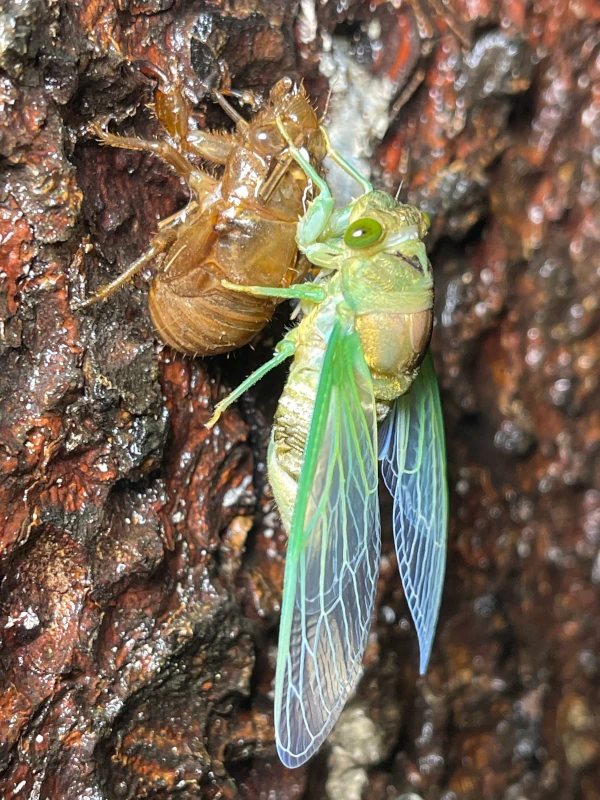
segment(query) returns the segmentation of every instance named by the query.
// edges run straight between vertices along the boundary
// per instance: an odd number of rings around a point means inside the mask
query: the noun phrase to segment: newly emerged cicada
[[[190,110],[176,77],[170,79],[154,66],[144,64],[143,69],[158,78],[154,109],[168,137],[162,141],[149,141],[110,134],[96,127],[95,131],[105,145],[156,153],[184,178],[192,196],[186,208],[162,222],[147,251],[113,282],[101,288],[81,306],[87,306],[110,295],[155,257],[162,257],[149,294],[149,309],[157,332],[166,343],[188,355],[211,355],[226,352],[248,343],[272,316],[279,298],[236,293],[222,284],[223,279],[236,284],[288,287],[305,277],[295,243],[297,219],[301,215],[309,178],[291,157],[276,121],[280,120],[285,135],[307,151],[315,167],[326,155],[319,121],[303,87],[284,77],[273,87],[266,102],[249,123],[216,91],[216,99],[237,124],[233,133],[199,131],[192,126]],[[219,180],[198,166],[198,159],[223,167]]]
[[[246,287],[242,291],[260,296],[291,297],[301,300],[302,320],[277,346],[273,358],[219,404],[208,426],[213,426],[223,410],[269,370],[290,356],[294,361],[275,416],[268,457],[269,477],[282,520],[289,534],[285,572],[275,690],[275,729],[279,755],[286,767],[298,767],[314,754],[332,729],[358,679],[372,616],[380,559],[380,523],[377,460],[381,461],[383,476],[394,502],[393,527],[401,578],[419,639],[421,674],[427,670],[438,614],[444,578],[448,510],[444,435],[439,395],[431,357],[427,352],[432,327],[433,279],[423,242],[430,220],[416,208],[400,204],[386,194],[375,190],[328,144],[329,156],[362,186],[362,196],[337,211],[328,187],[286,135],[291,154],[320,192],[298,225],[297,246],[320,271],[316,281],[287,289]]]

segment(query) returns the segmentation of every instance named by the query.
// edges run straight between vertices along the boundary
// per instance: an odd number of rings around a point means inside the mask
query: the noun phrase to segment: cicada
[[[294,360],[276,414],[269,447],[268,470],[277,506],[289,535],[286,561],[275,687],[275,727],[278,752],[284,765],[297,768],[315,753],[330,732],[358,680],[372,616],[380,558],[380,516],[378,496],[378,459],[393,502],[393,528],[401,579],[418,636],[421,674],[427,670],[440,604],[444,576],[448,510],[444,433],[439,394],[431,357],[427,352],[432,329],[433,279],[423,240],[429,226],[428,216],[374,188],[328,144],[329,156],[363,187],[360,197],[337,211],[327,185],[287,136],[289,151],[320,192],[298,224],[297,246],[320,271],[314,282],[283,289],[245,286],[245,293],[300,299],[303,318],[276,347],[274,357],[217,405],[210,427],[225,408],[274,366],[291,356]]]
[[[170,78],[152,64],[141,67],[158,79],[154,108],[167,137],[156,142],[114,135],[95,126],[95,132],[104,144],[122,148],[153,152],[170,164],[189,186],[191,201],[182,211],[163,221],[145,253],[113,282],[101,288],[81,306],[85,307],[110,295],[153,259],[162,257],[149,294],[150,313],[157,332],[167,344],[189,355],[211,355],[226,352],[248,343],[271,319],[278,301],[277,297],[236,294],[222,283],[224,279],[237,284],[288,287],[305,276],[295,243],[296,226],[308,187],[307,176],[285,152],[286,143],[277,126],[276,119],[297,145],[306,149],[314,165],[318,165],[325,155],[319,120],[303,87],[284,77],[272,89],[268,99],[249,123],[236,111],[219,91],[214,97],[237,124],[233,133],[203,131],[193,127],[191,112],[175,73]],[[199,159],[223,170],[219,178],[200,168]]]

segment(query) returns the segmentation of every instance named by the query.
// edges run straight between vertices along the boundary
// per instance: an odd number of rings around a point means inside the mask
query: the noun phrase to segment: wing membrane
[[[417,378],[410,391],[396,400],[390,414],[379,433],[379,455],[384,480],[394,500],[393,521],[395,542],[399,567],[406,597],[417,631],[420,649],[420,672],[424,675],[429,661],[440,605],[445,571],[448,506],[445,441],[438,386],[431,356],[427,354]]]
[[[278,752],[286,767],[299,767],[317,750],[332,729],[358,679],[371,620],[380,558],[380,519],[377,491],[376,416],[372,382],[356,332],[344,332],[338,321],[327,346],[300,477],[287,553],[275,694],[275,723]]]

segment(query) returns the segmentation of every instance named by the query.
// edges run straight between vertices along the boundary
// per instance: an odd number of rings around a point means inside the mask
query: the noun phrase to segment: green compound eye
[[[378,242],[382,237],[384,232],[381,224],[377,221],[371,218],[361,218],[352,223],[347,229],[344,236],[344,243],[351,248],[364,248],[372,245]]]

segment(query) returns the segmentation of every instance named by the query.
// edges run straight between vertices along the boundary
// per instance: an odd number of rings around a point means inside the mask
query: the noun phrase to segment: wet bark
[[[600,797],[599,619],[600,545],[599,387],[600,204],[600,14],[593,0],[547,2],[393,3],[193,2],[118,0],[86,3],[6,2],[0,15],[0,563],[0,795],[5,798],[369,798],[588,800]],[[376,617],[365,661],[365,676],[328,744],[309,766],[291,773],[278,763],[274,745],[271,692],[286,543],[265,478],[265,443],[285,370],[255,390],[210,433],[203,426],[218,395],[267,358],[288,317],[285,306],[255,344],[227,358],[192,360],[164,348],[154,337],[147,310],[149,270],[104,303],[78,313],[74,302],[121,272],[145,248],[159,221],[185,205],[187,191],[165,165],[149,155],[102,148],[88,131],[92,121],[152,139],[159,131],[149,109],[153,86],[129,61],[176,63],[202,124],[212,128],[231,124],[210,100],[210,91],[227,79],[237,88],[266,89],[285,73],[302,78],[323,109],[331,83],[330,128],[380,185],[427,210],[433,219],[430,247],[437,287],[434,351],[442,388],[448,443],[451,516],[447,578],[434,655],[427,677],[419,679],[417,644],[397,575],[386,495],[381,491],[385,537]]]

